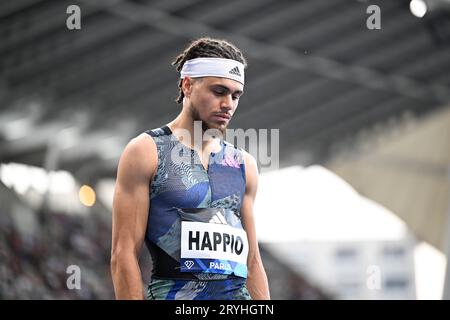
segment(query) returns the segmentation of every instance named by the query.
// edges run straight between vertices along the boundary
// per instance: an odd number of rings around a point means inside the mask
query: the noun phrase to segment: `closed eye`
[[[215,94],[217,96],[221,96],[225,95],[232,94],[232,98],[233,100],[237,100],[242,96],[243,92],[244,91],[238,90],[237,90],[233,92],[228,88],[224,86],[220,85],[215,85],[217,86],[213,86],[210,88],[214,95]]]
[[[212,91],[217,95],[222,95],[226,93],[226,91],[224,90],[219,89],[216,89]]]

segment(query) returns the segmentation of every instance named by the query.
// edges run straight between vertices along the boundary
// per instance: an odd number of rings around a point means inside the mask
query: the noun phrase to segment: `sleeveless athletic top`
[[[145,241],[153,262],[152,276],[147,291],[147,299],[250,299],[246,286],[246,264],[243,276],[236,270],[228,270],[223,273],[201,272],[182,272],[180,266],[181,254],[181,229],[182,221],[193,217],[198,221],[208,222],[217,219],[224,221],[230,226],[242,229],[240,211],[245,191],[245,167],[242,150],[221,139],[221,150],[210,155],[207,170],[203,165],[197,152],[179,141],[168,126],[146,131],[153,139],[157,147],[158,161],[157,170],[151,182],[150,191],[150,206]],[[195,214],[196,210],[204,209],[219,212],[220,217],[214,217],[215,213]]]

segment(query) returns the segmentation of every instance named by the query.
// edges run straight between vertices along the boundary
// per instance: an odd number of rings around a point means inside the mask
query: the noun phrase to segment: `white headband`
[[[228,78],[239,82],[244,85],[244,65],[236,60],[220,58],[195,58],[185,62],[182,69],[180,78],[187,76],[194,78],[201,77],[211,76],[216,77]]]

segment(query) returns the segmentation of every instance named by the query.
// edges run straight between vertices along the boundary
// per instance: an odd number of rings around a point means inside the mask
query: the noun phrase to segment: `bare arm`
[[[248,153],[244,152],[244,156],[246,169],[246,189],[241,210],[241,215],[244,228],[247,234],[249,245],[249,252],[247,264],[248,266],[248,270],[247,287],[252,298],[258,300],[270,299],[269,287],[267,278],[261,258],[256,235],[253,207],[257,191],[258,179],[258,172],[255,159]]]
[[[156,169],[157,163],[156,146],[152,138],[143,134],[131,140],[126,147],[121,156],[118,169],[113,204],[112,233],[111,270],[116,299],[144,299],[141,273],[138,262],[140,251],[144,240],[147,223],[149,204],[149,183]]]

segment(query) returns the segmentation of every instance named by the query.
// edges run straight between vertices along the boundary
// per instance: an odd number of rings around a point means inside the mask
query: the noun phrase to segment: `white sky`
[[[320,166],[313,166],[306,168],[296,166],[260,175],[257,198],[255,205],[256,220],[259,240],[263,242],[278,242],[282,241],[315,240],[396,240],[404,237],[407,231],[406,225],[392,213],[380,205],[359,195],[350,185],[329,170]]]

